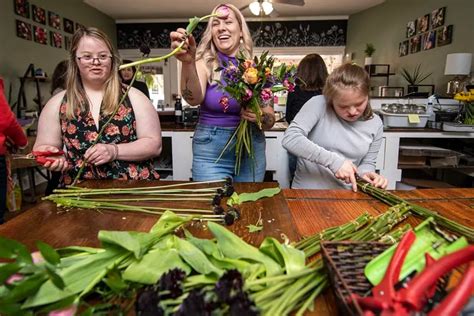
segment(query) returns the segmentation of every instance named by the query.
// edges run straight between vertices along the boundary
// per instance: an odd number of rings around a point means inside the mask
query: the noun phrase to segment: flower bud
[[[256,84],[258,81],[258,70],[252,67],[246,70],[243,76],[244,81],[249,84]]]
[[[245,95],[242,97],[243,101],[248,101],[252,98],[253,94],[252,90],[248,89],[245,90]]]
[[[230,10],[227,6],[223,5],[216,9],[216,14],[219,19],[226,19],[230,14]]]
[[[262,100],[266,102],[267,101],[271,100],[273,96],[273,94],[270,88],[264,88],[261,92],[260,96]]]

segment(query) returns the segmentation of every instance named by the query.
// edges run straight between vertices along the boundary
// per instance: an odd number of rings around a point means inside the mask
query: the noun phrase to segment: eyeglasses
[[[100,63],[107,63],[112,57],[111,55],[103,54],[102,54],[97,57],[92,57],[94,56],[90,55],[77,56],[77,59],[83,64],[93,64],[95,61],[96,60]]]

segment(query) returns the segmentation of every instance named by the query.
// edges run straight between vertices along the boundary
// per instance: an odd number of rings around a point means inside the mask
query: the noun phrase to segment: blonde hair
[[[119,101],[121,93],[121,81],[118,72],[118,67],[120,64],[120,59],[118,54],[107,35],[97,28],[90,27],[88,28],[79,28],[73,36],[69,54],[66,87],[67,106],[66,107],[66,117],[70,119],[74,118],[78,110],[83,113],[87,108],[88,104],[88,97],[84,89],[77,62],[77,51],[80,40],[86,36],[92,37],[104,42],[112,55],[110,75],[104,84],[105,87],[101,110],[106,116],[113,112]]]
[[[203,34],[200,42],[197,48],[196,55],[196,60],[203,59],[210,74],[209,83],[212,83],[213,80],[219,80],[220,76],[220,72],[215,72],[215,69],[219,66],[217,53],[218,51],[212,39],[212,24],[216,17],[209,19],[206,29]],[[221,7],[226,7],[234,13],[239,24],[242,34],[242,40],[240,46],[240,50],[246,57],[251,58],[253,57],[253,41],[249,29],[241,12],[233,4],[218,4],[212,11],[213,15]]]
[[[354,64],[346,63],[335,69],[327,78],[323,91],[323,95],[325,96],[328,106],[333,107],[333,101],[335,96],[341,92],[342,90],[351,88],[357,90],[364,95],[369,96],[370,86],[370,79],[367,72],[362,68]],[[373,117],[373,112],[369,100],[362,116],[365,121]]]

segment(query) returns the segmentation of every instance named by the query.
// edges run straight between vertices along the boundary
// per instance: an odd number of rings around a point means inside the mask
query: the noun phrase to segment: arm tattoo
[[[186,80],[186,84],[184,89],[182,89],[182,95],[185,100],[189,101],[193,100],[193,97],[192,92],[188,87],[188,81],[190,80]]]
[[[268,127],[266,128],[270,128],[274,125],[275,121],[275,117],[272,114],[268,113],[264,113],[263,116],[262,122],[264,126]]]

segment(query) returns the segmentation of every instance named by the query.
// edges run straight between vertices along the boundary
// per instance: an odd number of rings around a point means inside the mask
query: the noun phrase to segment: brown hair
[[[313,91],[322,90],[324,86],[326,80],[328,76],[328,72],[324,61],[319,54],[309,54],[302,59],[298,65],[297,70],[297,79],[298,85],[301,89],[307,91]]]
[[[333,98],[342,90],[351,88],[357,90],[362,94],[369,96],[370,86],[370,79],[367,72],[362,68],[354,64],[346,63],[335,69],[327,78],[323,91],[328,106],[333,107]],[[373,112],[370,103],[370,98],[365,109],[362,118],[366,120],[373,118]]]
[[[86,36],[92,37],[104,42],[112,55],[111,64],[111,68],[109,77],[104,84],[105,88],[101,111],[107,115],[113,112],[119,101],[121,90],[121,81],[118,72],[118,67],[120,64],[120,59],[118,54],[107,35],[102,31],[96,28],[91,27],[87,28],[79,28],[73,36],[69,56],[68,68],[66,84],[67,96],[67,101],[66,116],[73,119],[77,110],[85,111],[88,103],[83,101],[88,100],[86,92],[85,92],[77,63],[77,57],[76,55],[80,40]]]
[[[216,16],[209,19],[206,29],[203,34],[200,42],[197,48],[196,55],[196,60],[202,59],[204,60],[210,75],[209,82],[210,83],[214,80],[219,80],[220,72],[213,71],[219,66],[218,64],[217,49],[212,39],[212,24]],[[253,41],[244,17],[238,8],[231,4],[218,4],[212,11],[213,15],[221,7],[226,7],[233,12],[240,26],[242,34],[240,49],[248,58],[253,58]]]
[[[52,78],[52,82],[50,92],[52,94],[54,93],[56,89],[59,89],[64,90],[66,87],[67,72],[68,64],[68,60],[63,60],[57,64],[53,72]]]

